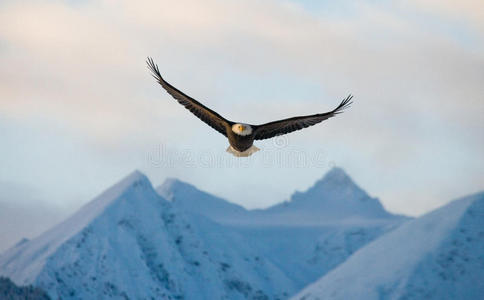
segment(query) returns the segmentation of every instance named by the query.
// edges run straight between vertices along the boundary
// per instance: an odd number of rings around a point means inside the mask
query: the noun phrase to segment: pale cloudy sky
[[[310,1],[237,1],[233,0],[185,1],[9,1],[0,2],[0,217],[13,229],[0,231],[8,245],[23,235],[31,236],[59,220],[135,169],[145,172],[156,187],[167,177],[176,177],[249,208],[264,207],[289,198],[294,191],[307,189],[333,165],[341,166],[371,195],[379,197],[386,208],[393,212],[418,216],[455,198],[484,189],[484,5],[482,1]],[[281,118],[330,110],[349,93],[355,94],[354,105],[345,113],[324,123],[276,140],[255,143],[264,150],[247,159],[235,159],[225,152],[227,140],[186,111],[161,89],[150,76],[145,65],[146,56],[152,56],[168,81],[231,120],[258,124]]]

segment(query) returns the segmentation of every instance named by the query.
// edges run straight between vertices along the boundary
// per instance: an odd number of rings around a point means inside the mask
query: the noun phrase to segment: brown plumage
[[[253,146],[253,141],[266,139],[296,131],[319,123],[340,113],[352,104],[352,96],[350,95],[343,100],[334,110],[323,113],[304,116],[300,116],[271,122],[259,125],[253,125],[242,123],[238,123],[227,120],[217,113],[174,87],[162,78],[157,65],[154,62],[152,58],[148,58],[147,63],[152,75],[163,88],[182,105],[204,122],[225,136],[229,139],[230,147],[226,150],[237,156],[248,156],[259,149]]]

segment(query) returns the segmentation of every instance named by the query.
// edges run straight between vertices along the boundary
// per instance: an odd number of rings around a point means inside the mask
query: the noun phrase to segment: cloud
[[[84,148],[77,149],[87,164],[106,160],[119,172],[133,165],[132,157],[148,151],[161,143],[171,145],[175,148],[212,149],[227,144],[178,105],[152,81],[144,65],[145,56],[153,56],[170,82],[231,119],[257,123],[331,108],[349,92],[356,94],[354,107],[340,118],[329,121],[324,128],[309,128],[305,134],[290,135],[292,143],[309,147],[324,147],[333,160],[340,162],[376,194],[382,193],[389,206],[393,203],[405,203],[404,195],[417,194],[411,205],[397,205],[394,209],[415,214],[430,209],[420,203],[437,196],[429,192],[413,192],[413,187],[433,175],[442,189],[442,202],[480,185],[470,178],[480,178],[477,166],[484,166],[480,151],[484,146],[482,116],[484,112],[484,55],[481,10],[478,2],[422,1],[387,3],[345,1],[338,5],[323,6],[312,12],[304,3],[284,1],[185,1],[89,1],[78,3],[55,1],[9,1],[1,3],[0,18],[0,113],[5,119],[40,126],[46,122],[62,128],[64,135],[88,145],[96,158],[89,162]],[[300,173],[293,183],[285,185],[278,194],[288,194],[321,176],[319,168]],[[269,168],[250,178],[253,186],[266,177],[288,183],[287,172],[272,176]],[[184,178],[207,187],[213,186],[200,169]],[[396,186],[391,177],[377,178],[392,171],[402,178],[412,178],[407,185],[401,179]],[[243,188],[233,187],[233,191],[224,191],[243,203]],[[268,190],[260,207],[282,199],[271,198]],[[472,43],[464,42],[456,35],[463,32],[469,35]],[[451,172],[469,172],[463,179],[455,179]],[[343,5],[345,13],[334,13],[332,9]],[[162,171],[186,174],[187,169]],[[449,187],[453,179],[462,187]],[[66,137],[49,137],[49,141]],[[213,180],[224,181],[222,175]],[[241,171],[249,177],[250,171]]]
[[[41,200],[38,194],[39,192],[29,186],[0,181],[0,253],[12,246],[23,238],[32,238],[40,234],[63,219],[70,211],[63,208]]]
[[[412,1],[406,1],[412,6],[426,13],[436,15],[460,21],[470,26],[475,27],[476,30],[484,30],[484,5],[482,1],[476,0],[453,1],[449,0],[430,0],[418,1],[414,0]]]

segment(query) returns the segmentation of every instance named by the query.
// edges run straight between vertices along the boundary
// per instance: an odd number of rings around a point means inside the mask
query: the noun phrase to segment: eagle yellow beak
[[[245,126],[241,125],[240,127],[239,125],[239,129],[242,131],[243,131],[245,130]]]

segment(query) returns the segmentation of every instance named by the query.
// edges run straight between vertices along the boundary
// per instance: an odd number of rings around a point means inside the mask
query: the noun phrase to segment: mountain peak
[[[324,218],[326,220],[333,219],[356,218],[384,218],[393,217],[383,207],[378,199],[370,197],[365,191],[358,186],[342,168],[334,167],[305,192],[295,192],[291,197],[290,201],[270,208],[271,211],[276,211],[286,213],[293,211],[305,214],[307,219],[311,215],[318,219]]]
[[[331,189],[338,188],[349,188],[362,191],[355,183],[352,179],[343,169],[338,167],[334,167],[325,174],[321,179],[317,181],[311,189],[315,189],[326,188],[331,187]]]
[[[245,209],[239,205],[230,202],[224,199],[208,193],[199,189],[193,185],[175,178],[167,178],[160,186],[156,188],[157,193],[167,200],[171,201],[174,206],[188,212],[205,216],[217,221],[220,221],[232,218],[236,215],[240,215],[246,213]]]
[[[116,187],[118,189],[125,189],[131,186],[136,185],[147,185],[145,184],[152,185],[147,177],[147,176],[138,170],[135,170],[129,174],[118,182],[112,188]]]
[[[35,258],[38,263],[34,264],[27,264],[16,272],[11,278],[17,282],[16,279],[23,278],[18,282],[30,280],[39,274],[47,260],[63,243],[69,240],[84,230],[96,220],[106,215],[106,211],[110,208],[115,207],[120,208],[116,215],[124,213],[122,207],[134,203],[139,207],[148,206],[161,198],[155,193],[149,180],[142,172],[136,170],[132,172],[79,209],[77,212],[59,224],[53,227],[39,236],[27,242],[24,242],[11,249],[7,250],[6,254],[13,253],[20,249],[27,248],[31,250],[21,252],[20,259],[27,261]],[[142,199],[143,204],[139,204]]]
[[[184,184],[188,184],[186,183],[181,180],[177,178],[171,177],[167,177],[169,178],[166,178],[164,182],[163,181],[162,185],[167,185],[172,186],[170,185]]]
[[[173,200],[175,196],[178,192],[182,190],[182,191],[187,192],[187,191],[194,192],[199,191],[196,187],[188,183],[176,178],[170,177],[169,177],[165,179],[165,180],[161,185],[156,188],[156,191],[162,196],[168,200]]]
[[[84,206],[84,208],[91,207],[98,207],[94,210],[98,210],[100,207],[104,207],[128,191],[133,188],[137,188],[142,187],[148,190],[152,190],[153,188],[151,183],[146,175],[137,170],[135,170],[123,178]]]
[[[352,180],[349,176],[342,168],[338,167],[334,167],[326,173],[323,178],[323,180],[331,180],[343,182],[352,182]]]
[[[194,187],[193,185],[189,183],[184,181],[177,178],[171,177],[167,177],[169,178],[166,178],[162,185],[173,186],[187,186]]]
[[[352,179],[343,169],[338,167],[334,167],[326,173],[326,174],[303,194],[317,194],[325,198],[329,196],[329,194],[336,196],[346,196],[342,198],[347,198],[350,196],[358,198],[363,198],[368,197],[368,194],[357,185]],[[297,191],[295,195],[302,193],[298,192]]]
[[[119,197],[133,188],[137,188],[142,187],[146,189],[153,189],[152,185],[149,179],[144,174],[137,170],[135,170],[123,178],[97,197],[91,202],[109,202]]]
[[[479,299],[484,293],[482,259],[484,248],[484,238],[482,234],[484,209],[484,192],[456,200],[423,216],[408,222],[368,244],[359,250],[343,263],[320,279],[307,287],[292,299],[355,299],[365,295],[365,299]],[[346,284],[349,282],[358,282],[358,284]]]

